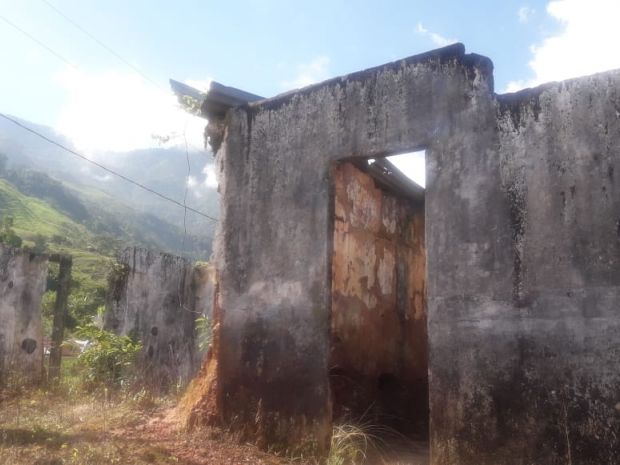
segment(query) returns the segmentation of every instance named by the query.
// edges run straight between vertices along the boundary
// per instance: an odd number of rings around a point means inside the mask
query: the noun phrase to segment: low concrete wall
[[[6,247],[0,243],[0,385],[14,382],[18,385],[36,383],[43,379],[43,342],[41,308],[41,299],[46,287],[48,261],[46,256],[33,254],[27,251]]]
[[[200,315],[195,311],[192,289],[192,265],[188,260],[168,254],[140,248],[129,248],[122,252],[119,258],[120,265],[111,277],[104,319],[104,328],[117,334],[131,336],[141,341],[144,347],[141,364],[146,382],[165,390],[177,383],[186,384],[194,374],[199,364],[196,358],[194,326],[194,321]]]

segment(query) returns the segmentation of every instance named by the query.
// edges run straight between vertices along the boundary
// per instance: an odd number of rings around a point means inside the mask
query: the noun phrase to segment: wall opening
[[[426,256],[424,236],[424,178],[424,151],[380,159],[342,161],[334,167],[334,185],[330,378],[334,423],[363,425],[384,444],[392,444],[379,453],[408,450],[412,454],[426,455],[429,422],[428,391],[428,343],[426,313]]]

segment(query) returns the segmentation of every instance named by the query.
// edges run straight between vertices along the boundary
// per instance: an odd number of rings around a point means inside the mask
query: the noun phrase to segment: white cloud
[[[528,22],[531,17],[535,12],[535,10],[527,6],[521,6],[518,11],[518,14],[519,22],[524,23]]]
[[[197,198],[201,198],[206,193],[218,188],[218,183],[214,163],[207,163],[202,170],[202,176],[189,176],[187,180],[187,185],[189,189],[194,195]]]
[[[218,188],[218,183],[214,164],[207,164],[203,170],[203,174],[205,174],[205,179],[204,183],[207,187],[214,188]]]
[[[448,38],[441,35],[435,32],[431,31],[424,27],[422,23],[419,21],[416,27],[416,32],[420,35],[429,38],[433,44],[439,47],[443,47],[454,43],[459,41],[456,39]]]
[[[582,76],[620,67],[620,54],[615,50],[620,40],[620,29],[617,22],[620,17],[620,0],[555,0],[548,3],[546,10],[549,15],[564,26],[561,32],[545,39],[540,43],[531,47],[532,59],[528,64],[533,72],[533,78],[513,81],[508,84],[506,91],[510,92],[548,82]]]
[[[183,135],[184,131],[190,145],[203,148],[203,132],[206,121],[190,115],[181,109],[173,95],[151,85],[138,76],[111,71],[100,73],[89,73],[69,67],[55,77],[66,90],[69,96],[67,104],[62,108],[56,126],[59,131],[70,137],[79,149],[91,152],[112,151],[124,151],[161,145],[153,136],[160,136],[164,139],[170,137],[169,145],[184,145]]]
[[[290,89],[304,87],[324,80],[329,77],[329,57],[325,56],[318,56],[310,62],[298,65],[297,68],[297,75],[291,80],[283,81],[281,84],[283,88]]]

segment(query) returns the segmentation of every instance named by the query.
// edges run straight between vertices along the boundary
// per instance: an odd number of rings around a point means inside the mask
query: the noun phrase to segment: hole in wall
[[[21,349],[27,353],[28,354],[32,354],[36,349],[37,345],[37,341],[31,338],[27,338],[22,341],[21,345]]]
[[[426,161],[425,162],[426,155],[424,150],[420,151],[408,152],[389,156],[384,158],[395,166],[400,172],[423,188],[426,188],[426,173],[425,169]],[[368,159],[368,164],[372,164],[377,160],[374,158]]]
[[[406,450],[405,457],[413,448],[427,455],[429,415],[428,398],[428,358],[426,312],[426,255],[424,231],[425,211],[425,151],[418,151],[391,155],[380,159],[352,159],[336,164],[334,171],[334,186],[330,374],[334,424],[351,422],[375,426],[384,441],[395,441]]]

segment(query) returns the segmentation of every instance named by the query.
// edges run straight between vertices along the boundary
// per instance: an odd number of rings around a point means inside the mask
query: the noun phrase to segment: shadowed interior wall
[[[405,432],[426,429],[428,417],[427,333],[426,328],[425,287],[424,205],[378,185],[371,176],[350,163],[336,164],[334,172],[334,248],[332,266],[332,299],[330,377],[335,417],[370,421],[374,424],[386,424]]]
[[[15,382],[17,386],[41,381],[43,373],[43,343],[41,299],[46,287],[48,263],[47,256],[34,254],[26,250],[7,247],[0,243],[0,388],[4,383]]]

